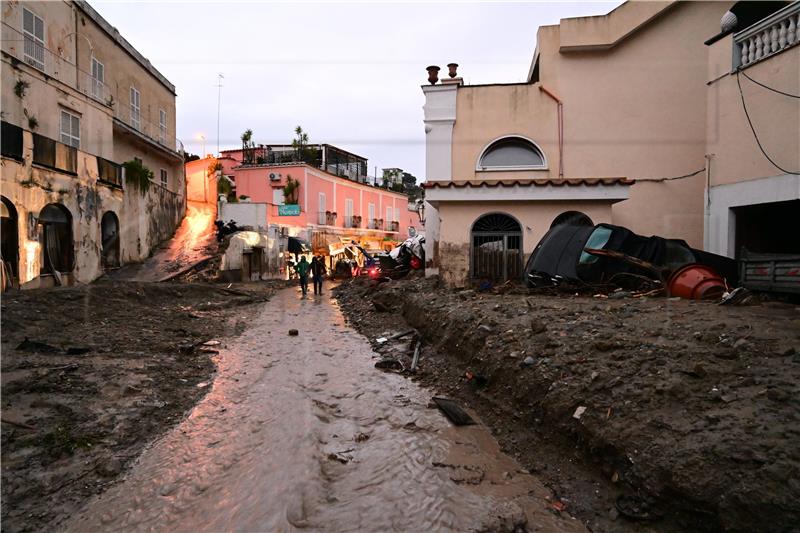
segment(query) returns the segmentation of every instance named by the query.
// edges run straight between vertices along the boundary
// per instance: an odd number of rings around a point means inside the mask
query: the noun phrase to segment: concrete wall
[[[557,202],[484,202],[440,203],[439,214],[447,223],[441,226],[439,250],[439,274],[444,282],[452,286],[463,286],[468,282],[469,272],[471,228],[477,219],[487,213],[501,213],[510,215],[521,224],[523,249],[525,261],[558,215],[566,211],[579,211],[590,217],[594,223],[612,222],[611,205],[607,202],[589,202],[559,201]]]
[[[216,205],[217,199],[217,178],[216,173],[209,174],[208,170],[209,166],[216,162],[215,158],[209,156],[205,158],[185,163],[185,169],[187,196],[188,201],[199,202]]]
[[[230,220],[234,220],[238,226],[245,227],[250,227],[254,229],[265,229],[268,227],[267,222],[267,212],[269,207],[266,203],[252,202],[246,202],[231,203],[225,202],[220,203],[219,219],[226,223]]]

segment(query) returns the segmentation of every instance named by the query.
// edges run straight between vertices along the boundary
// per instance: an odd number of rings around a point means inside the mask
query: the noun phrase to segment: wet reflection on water
[[[547,491],[530,475],[518,473],[519,466],[500,453],[494,440],[483,427],[452,428],[437,410],[428,408],[430,393],[398,375],[383,373],[373,368],[372,351],[366,340],[344,324],[342,316],[327,296],[300,300],[295,289],[281,291],[264,307],[253,310],[249,328],[219,353],[219,372],[211,391],[186,420],[145,452],[125,480],[91,502],[66,528],[71,531],[282,531],[304,528],[333,531],[409,531],[497,529],[527,520],[529,529],[561,531],[581,528],[576,521],[545,511]],[[286,335],[290,327],[300,330],[299,338]]]

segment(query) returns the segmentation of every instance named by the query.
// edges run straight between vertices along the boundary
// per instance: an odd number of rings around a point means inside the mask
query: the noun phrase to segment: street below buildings
[[[549,510],[549,490],[503,453],[483,425],[455,428],[429,402],[431,394],[402,376],[375,371],[371,345],[345,323],[341,313],[327,295],[301,299],[294,288],[278,292],[269,304],[261,307],[238,338],[225,340],[216,359],[219,371],[210,392],[182,423],[148,448],[123,481],[97,497],[66,526],[69,531],[282,531],[300,528],[335,531],[511,531],[529,529],[548,531],[582,531],[581,523]],[[287,335],[293,327],[300,331],[298,336]]]
[[[145,261],[124,266],[108,275],[108,279],[147,282],[155,282],[167,279],[211,256],[216,252],[216,236],[214,223],[216,214],[215,204],[189,201],[187,204],[186,215],[172,238],[166,241]]]

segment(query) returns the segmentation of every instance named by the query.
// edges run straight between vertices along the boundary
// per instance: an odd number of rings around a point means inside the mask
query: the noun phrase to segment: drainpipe
[[[542,85],[539,85],[539,89],[553,99],[557,104],[557,117],[558,139],[559,165],[559,178],[564,178],[563,152],[563,128],[564,130],[563,121],[563,102],[554,94]]]

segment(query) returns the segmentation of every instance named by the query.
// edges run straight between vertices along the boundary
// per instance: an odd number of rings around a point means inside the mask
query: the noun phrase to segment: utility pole
[[[218,106],[217,129],[217,156],[221,155],[220,154],[220,119],[221,97],[221,88],[223,87],[222,82],[224,78],[223,74],[219,72],[218,77],[218,82],[217,86],[218,90]]]

